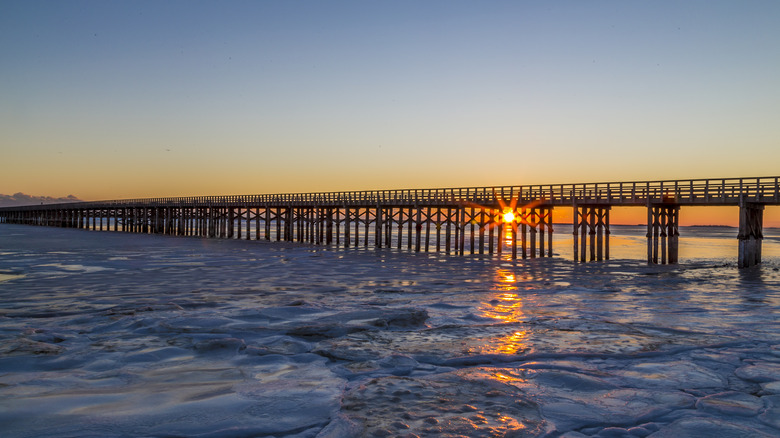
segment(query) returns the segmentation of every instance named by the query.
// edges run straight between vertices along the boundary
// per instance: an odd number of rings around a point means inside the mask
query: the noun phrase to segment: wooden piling
[[[764,206],[760,204],[743,202],[740,206],[739,217],[738,246],[738,267],[743,268],[748,268],[761,263],[762,255],[763,223],[763,214]]]

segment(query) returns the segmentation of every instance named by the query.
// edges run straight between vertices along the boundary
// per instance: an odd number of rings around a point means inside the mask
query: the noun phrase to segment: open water
[[[3,437],[80,436],[330,437],[439,436],[490,437],[647,437],[774,437],[780,435],[780,245],[768,229],[762,266],[740,271],[736,266],[736,231],[732,228],[682,228],[679,266],[648,266],[643,259],[646,249],[642,227],[613,227],[611,262],[574,263],[570,260],[571,235],[556,236],[556,258],[513,261],[492,256],[452,256],[381,249],[340,249],[296,244],[186,238],[5,225],[0,225],[0,433]]]

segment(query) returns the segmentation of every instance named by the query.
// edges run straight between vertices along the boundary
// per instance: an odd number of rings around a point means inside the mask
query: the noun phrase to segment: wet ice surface
[[[677,266],[648,266],[637,260],[579,264],[561,258],[514,261],[390,251],[341,250],[275,243],[209,240],[1,225],[0,236],[0,431],[4,437],[71,436],[273,436],[282,437],[483,436],[620,437],[777,436],[780,432],[780,266],[773,257],[755,269],[737,271],[735,258],[700,259]]]

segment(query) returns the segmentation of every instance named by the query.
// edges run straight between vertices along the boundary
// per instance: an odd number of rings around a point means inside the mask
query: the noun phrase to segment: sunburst
[[[498,209],[467,201],[466,205],[473,208],[480,209],[487,212],[489,218],[492,218],[486,224],[488,230],[507,224],[511,224],[513,232],[517,233],[519,224],[528,225],[535,228],[539,222],[535,220],[535,215],[524,215],[518,210],[531,210],[544,203],[545,199],[537,199],[527,204],[518,207],[519,199],[518,195],[513,196],[508,202],[501,196],[499,196],[493,189],[493,196],[499,205]]]

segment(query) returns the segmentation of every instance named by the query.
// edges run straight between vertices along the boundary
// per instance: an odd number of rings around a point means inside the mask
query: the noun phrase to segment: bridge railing
[[[500,199],[510,202],[515,199],[518,206],[540,201],[550,205],[565,205],[593,203],[616,205],[643,205],[647,203],[665,202],[694,205],[736,205],[743,201],[770,204],[780,204],[780,177],[757,177],[752,178],[734,178],[620,182],[510,186],[415,189],[245,195],[147,198],[9,207],[0,210],[35,210],[48,209],[162,207],[184,206],[208,208],[218,206],[263,206],[310,205],[353,206],[358,205],[375,206],[381,204],[412,205],[431,205],[476,204],[495,207]]]

